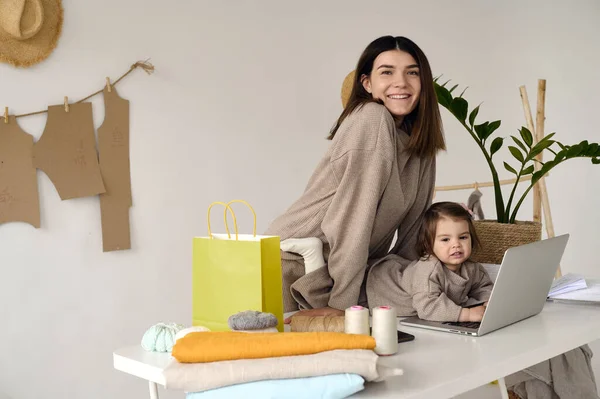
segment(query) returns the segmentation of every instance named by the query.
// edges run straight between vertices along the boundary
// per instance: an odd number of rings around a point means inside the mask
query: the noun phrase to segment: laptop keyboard
[[[442,324],[456,326],[461,327],[477,329],[479,328],[481,323],[479,322],[445,322]]]

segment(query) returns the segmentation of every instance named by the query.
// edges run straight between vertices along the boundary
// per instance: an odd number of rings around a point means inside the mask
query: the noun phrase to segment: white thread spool
[[[369,313],[368,309],[361,306],[351,306],[345,310],[344,326],[346,334],[355,334],[370,335],[369,317]]]
[[[394,308],[389,306],[381,306],[373,309],[372,335],[376,342],[376,346],[374,350],[378,355],[392,355],[398,352],[397,331],[397,325],[396,312]]]

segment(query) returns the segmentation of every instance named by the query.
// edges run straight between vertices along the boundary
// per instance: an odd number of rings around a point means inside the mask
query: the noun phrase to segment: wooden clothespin
[[[110,78],[108,77],[106,77],[106,79],[107,89],[109,93],[112,92],[112,87],[110,82]]]
[[[64,98],[64,102],[65,112],[69,112],[69,107],[68,98],[66,95]]]
[[[477,190],[479,189],[479,185],[478,182],[475,182],[474,185],[474,189]]]
[[[9,123],[8,112],[8,107],[5,107],[4,112],[4,123],[7,124]]]

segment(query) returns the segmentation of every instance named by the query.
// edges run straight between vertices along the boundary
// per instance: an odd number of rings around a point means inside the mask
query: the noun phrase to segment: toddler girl
[[[417,316],[424,320],[462,322],[476,322],[482,320],[486,304],[492,291],[493,283],[482,265],[469,260],[473,248],[479,244],[474,228],[471,214],[462,205],[452,202],[439,202],[434,204],[424,213],[417,241],[417,249],[420,259],[413,261],[391,254],[371,265],[368,269],[365,290],[367,301],[370,308],[387,305],[394,306],[399,316]],[[283,240],[281,249],[303,255],[305,259],[306,274],[326,265],[320,252],[321,242],[314,238]],[[478,302],[483,305],[470,307]]]
[[[420,259],[414,263],[396,256],[395,266],[382,268],[376,263],[370,268],[366,290],[369,306],[374,307],[386,304],[395,306],[399,316],[411,316],[416,315],[421,319],[435,321],[481,321],[493,286],[491,279],[482,265],[469,260],[473,248],[479,244],[473,224],[471,215],[462,205],[452,202],[439,202],[432,205],[424,214],[417,241],[417,249]],[[472,307],[468,306],[482,302],[483,305]]]

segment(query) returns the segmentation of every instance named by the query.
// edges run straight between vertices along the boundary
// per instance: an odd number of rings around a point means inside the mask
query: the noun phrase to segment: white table
[[[364,391],[357,394],[356,398],[390,398],[423,399],[448,398],[471,390],[495,380],[501,380],[508,375],[600,338],[600,306],[588,306],[547,303],[543,311],[538,315],[481,337],[470,337],[403,326],[399,329],[415,335],[415,341],[400,344],[398,355],[379,358],[382,363],[402,368],[405,375],[392,378],[384,382],[367,384]],[[114,368],[150,381],[150,398],[158,399],[157,384],[164,385],[162,371],[170,360],[170,354],[145,352],[139,345],[114,351]]]

